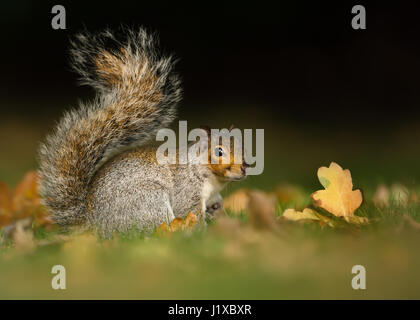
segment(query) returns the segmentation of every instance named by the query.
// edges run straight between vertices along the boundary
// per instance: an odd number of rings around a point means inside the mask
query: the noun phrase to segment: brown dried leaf
[[[390,192],[387,186],[383,184],[380,184],[376,189],[372,199],[373,202],[377,207],[382,208],[388,207],[389,205]]]
[[[12,195],[11,191],[7,185],[2,182],[0,182],[0,227],[4,226],[10,223],[12,207]]]
[[[236,214],[247,210],[249,205],[249,196],[248,194],[249,190],[247,189],[239,189],[231,194],[225,199],[224,200],[224,209]]]
[[[191,231],[194,227],[198,220],[197,216],[192,212],[189,212],[185,219],[179,218],[174,218],[168,226],[165,222],[158,226],[156,230],[156,234],[159,235],[167,235],[175,232],[182,231]]]
[[[250,223],[258,229],[277,229],[278,227],[275,217],[275,209],[276,199],[274,195],[265,193],[265,192],[258,190],[253,190],[249,192],[249,209]]]
[[[13,237],[15,245],[15,247],[18,251],[25,252],[25,253],[34,250],[35,246],[34,238],[32,230],[28,228],[27,223],[25,220],[21,220],[16,224],[15,229],[13,233]]]
[[[372,199],[374,203],[377,207],[382,208],[389,207],[391,201],[395,205],[403,206],[407,206],[411,200],[411,202],[418,203],[419,200],[417,195],[414,191],[410,192],[408,188],[402,184],[397,182],[398,183],[394,183],[389,189],[386,185],[380,184],[377,188]]]
[[[12,214],[11,216],[12,220],[17,220],[29,217],[33,217],[35,222],[35,227],[42,226],[51,227],[53,222],[49,215],[46,207],[41,204],[40,197],[38,190],[38,177],[36,171],[29,171],[18,184],[15,189],[13,194],[11,207],[12,209]]]
[[[27,209],[35,205],[38,205],[40,201],[38,191],[37,175],[35,171],[30,171],[25,175],[23,179],[19,182],[14,191],[12,202],[12,208],[15,213],[15,217],[19,219],[30,215]]]

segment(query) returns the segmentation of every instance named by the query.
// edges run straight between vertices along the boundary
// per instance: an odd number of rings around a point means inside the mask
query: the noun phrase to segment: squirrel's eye
[[[214,152],[217,157],[220,157],[224,155],[223,149],[219,147],[218,147],[214,149]]]

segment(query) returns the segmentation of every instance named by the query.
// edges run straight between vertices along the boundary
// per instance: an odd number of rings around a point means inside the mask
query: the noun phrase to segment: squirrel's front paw
[[[219,195],[212,199],[214,201],[210,201],[206,207],[206,213],[207,217],[211,219],[213,218],[222,212],[223,206],[223,201],[221,196]]]
[[[207,206],[206,211],[208,213],[213,214],[222,208],[222,202],[216,202],[209,206]]]

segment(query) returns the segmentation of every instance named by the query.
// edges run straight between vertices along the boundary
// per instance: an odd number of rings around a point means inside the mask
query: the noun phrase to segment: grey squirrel
[[[108,30],[96,34],[84,33],[77,35],[71,43],[72,68],[81,76],[81,82],[96,88],[96,96],[93,102],[85,104],[81,103],[79,108],[66,113],[40,149],[40,192],[44,203],[49,209],[54,220],[62,226],[81,225],[94,230],[104,237],[111,237],[114,232],[125,232],[134,227],[140,230],[151,230],[163,222],[169,222],[176,217],[184,217],[191,211],[202,217],[213,209],[221,206],[220,190],[230,181],[243,179],[246,175],[247,163],[233,163],[233,154],[223,154],[223,145],[215,150],[208,150],[208,158],[230,157],[229,163],[203,164],[192,163],[169,165],[160,165],[156,160],[156,148],[149,146],[159,129],[166,127],[176,118],[176,107],[181,98],[181,87],[179,77],[174,71],[174,59],[170,56],[162,56],[158,51],[156,37],[141,28],[136,31],[124,29],[124,40],[120,41]]]

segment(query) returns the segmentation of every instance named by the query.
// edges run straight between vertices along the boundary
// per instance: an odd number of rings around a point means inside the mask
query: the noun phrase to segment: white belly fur
[[[209,200],[218,196],[219,192],[222,190],[226,183],[222,183],[218,181],[216,177],[212,176],[211,175],[204,183],[202,191],[202,213],[206,212],[207,204]]]

